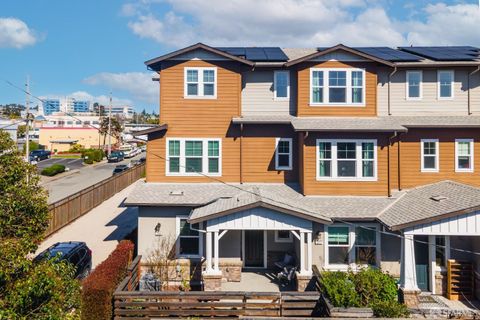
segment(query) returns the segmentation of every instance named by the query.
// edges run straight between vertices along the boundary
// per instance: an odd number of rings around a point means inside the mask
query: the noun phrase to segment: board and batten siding
[[[470,68],[423,68],[400,69],[391,77],[390,90],[390,111],[391,115],[396,116],[428,115],[468,115],[468,74],[473,70]],[[384,116],[388,115],[388,77],[392,70],[387,68],[379,68],[378,77],[378,112],[379,116]],[[452,99],[438,99],[438,95],[437,72],[440,70],[454,70],[454,87]],[[407,71],[416,71],[421,69],[423,78],[422,89],[422,98],[419,100],[407,100],[406,89],[407,91],[406,74]],[[470,86],[471,112],[475,114],[480,114],[480,71],[470,77]]]
[[[406,228],[404,232],[405,234],[424,235],[440,235],[463,236],[480,236],[480,211],[474,211],[476,212],[467,213],[452,217],[447,217],[440,220],[417,225],[410,228]]]
[[[274,96],[274,70],[272,69],[261,70],[263,69],[256,69],[253,71],[246,71],[242,73],[242,116],[263,115],[294,115],[296,111],[296,93],[297,89],[296,80],[296,72],[291,70],[277,70],[280,71],[290,71],[290,92],[288,100],[276,100]]]

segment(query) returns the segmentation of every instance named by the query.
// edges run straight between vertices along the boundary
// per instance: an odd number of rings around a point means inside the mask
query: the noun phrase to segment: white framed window
[[[203,241],[199,231],[200,226],[198,223],[193,225],[188,222],[188,216],[176,216],[176,234],[177,238],[176,245],[176,251],[177,257],[181,257],[196,258],[200,257],[203,249]]]
[[[474,143],[473,139],[455,139],[455,172],[474,172]]]
[[[418,70],[416,71],[406,71],[406,96],[407,100],[421,100],[422,98],[422,92],[423,72]]]
[[[310,105],[313,106],[325,105],[354,106],[365,106],[365,69],[343,68],[310,68]]]
[[[290,86],[290,81],[289,77],[290,73],[289,71],[280,71],[276,70],[278,71],[274,71],[274,99],[277,100],[288,100],[289,98]]]
[[[439,70],[437,73],[437,77],[438,99],[441,100],[448,100],[453,99],[454,93],[454,71],[452,70]]]
[[[337,223],[325,227],[325,234],[326,241],[325,252],[325,264],[328,269],[333,269],[344,270],[350,268],[356,269],[355,266],[373,265],[376,266],[380,265],[381,254],[380,247],[380,234],[378,224],[365,224],[349,225]]]
[[[290,231],[286,230],[275,230],[274,238],[276,243],[289,243],[293,242],[293,239],[292,234]]]
[[[217,67],[185,67],[184,70],[184,98],[191,98],[215,99],[217,94]]]
[[[275,159],[275,170],[292,170],[292,138],[276,138]]]
[[[349,140],[341,139],[337,140],[327,139],[317,139],[316,149],[317,157],[317,180],[361,181],[376,181],[377,177],[377,140]]]
[[[438,139],[421,139],[421,172],[439,172],[439,143]]]
[[[203,138],[167,138],[166,157],[167,161],[166,166],[166,176],[172,176],[176,175],[183,176],[192,176],[202,174],[212,176],[221,176],[221,169],[222,165],[221,160],[221,139]]]

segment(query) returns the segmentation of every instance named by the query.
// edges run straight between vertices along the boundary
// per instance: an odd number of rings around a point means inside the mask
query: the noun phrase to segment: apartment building
[[[399,277],[405,303],[414,306],[421,291],[445,295],[448,284],[446,275],[448,259],[467,261],[480,271],[479,256],[467,253],[480,250],[480,114],[480,50],[472,47],[371,47],[353,48],[342,45],[326,48],[297,49],[293,48],[212,47],[199,43],[147,61],[146,65],[160,75],[160,126],[141,133],[148,135],[146,182],[138,185],[125,201],[127,205],[139,207],[138,230],[138,253],[147,258],[159,240],[171,235],[175,240],[174,252],[178,263],[201,264],[205,290],[218,290],[224,281],[239,281],[243,268],[270,268],[288,252],[295,257],[298,265],[297,280],[298,290],[305,290],[312,276],[312,264],[323,270],[345,270],[373,264]],[[463,288],[467,294],[475,287],[473,281]]]

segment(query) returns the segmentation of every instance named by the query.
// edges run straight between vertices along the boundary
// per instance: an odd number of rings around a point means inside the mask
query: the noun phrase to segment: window
[[[449,99],[453,98],[453,88],[454,76],[454,72],[449,70],[448,71],[444,70],[440,70],[442,71],[438,71],[438,76],[437,74],[438,80],[437,84],[438,88],[438,98],[441,99]]]
[[[446,240],[445,236],[435,236],[435,244],[436,256],[435,254],[436,260],[436,265],[439,267],[446,267]]]
[[[292,234],[290,231],[286,230],[275,230],[275,242],[292,242],[293,240]]]
[[[317,180],[376,180],[376,160],[377,156],[376,147],[377,144],[376,140],[325,140],[317,139]]]
[[[365,71],[362,69],[349,69],[345,68],[341,69],[328,69],[324,68],[320,69],[312,68],[310,75],[311,92],[310,93],[310,105],[317,105],[329,104],[334,105],[359,105],[363,106],[365,103]]]
[[[439,156],[438,143],[438,139],[421,139],[421,172],[439,172]]]
[[[274,98],[277,100],[285,100],[289,98],[289,71],[275,71],[274,74]]]
[[[292,138],[278,138],[276,139],[275,162],[275,170],[292,170]]]
[[[422,71],[407,71],[406,74],[407,83],[406,90],[407,90],[406,95],[408,100],[420,100],[422,97]]]
[[[176,216],[177,234],[177,256],[184,257],[200,257],[201,248],[202,244],[200,235],[198,231],[199,227],[198,223],[192,225],[187,221],[188,217],[180,216]]]
[[[191,175],[205,174],[213,176],[221,176],[221,139],[206,139],[194,138],[190,139],[186,138],[169,138],[167,141],[167,153],[166,157],[168,162],[166,166],[166,175],[182,175],[186,176]]]
[[[185,83],[184,94],[186,98],[216,98],[216,68],[208,68],[185,68]]]
[[[328,227],[328,260],[329,264],[349,264],[349,255],[350,243],[349,226],[335,226],[333,227]]]
[[[356,264],[361,264],[376,265],[376,258],[377,254],[376,249],[376,229],[373,227],[356,227],[355,232],[356,235],[354,247],[355,247],[355,252]]]
[[[473,139],[455,139],[455,171],[458,172],[473,172],[473,149],[474,145],[473,143]]]

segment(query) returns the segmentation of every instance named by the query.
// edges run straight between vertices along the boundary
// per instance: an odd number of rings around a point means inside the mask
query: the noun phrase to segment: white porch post
[[[305,274],[306,273],[305,266],[305,233],[304,231],[300,231],[300,272],[301,274]]]
[[[429,271],[430,279],[429,288],[432,294],[435,294],[436,288],[435,282],[436,266],[436,236],[434,235],[430,235],[428,236],[429,256]]]
[[[401,264],[402,268],[401,281],[401,285],[404,290],[413,291],[420,291],[417,285],[416,272],[415,254],[414,243],[414,236],[411,234],[404,234],[402,241],[403,252],[402,257]]]
[[[220,232],[216,231],[214,233],[214,271],[219,272],[219,233]]]
[[[308,274],[312,273],[312,232],[307,232],[307,270],[306,270]]]
[[[211,273],[213,269],[212,268],[212,232],[208,231],[206,233],[206,271],[207,273]]]

